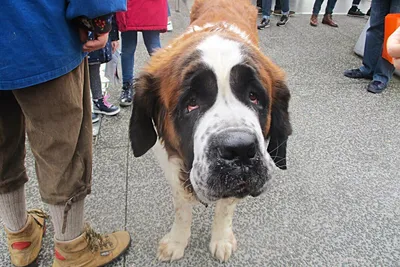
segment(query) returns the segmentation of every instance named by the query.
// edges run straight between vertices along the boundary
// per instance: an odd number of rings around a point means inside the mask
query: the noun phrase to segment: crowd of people
[[[131,105],[134,97],[134,63],[138,32],[142,33],[145,45],[150,56],[160,45],[160,33],[173,29],[167,0],[105,1],[90,0],[82,1],[39,1],[3,0],[0,15],[3,25],[1,29],[0,48],[2,58],[0,67],[0,217],[5,228],[11,263],[17,266],[28,266],[36,261],[41,247],[47,216],[42,210],[26,210],[25,184],[28,180],[25,165],[25,137],[27,133],[36,163],[36,171],[42,199],[48,205],[55,233],[54,239],[55,247],[54,266],[103,266],[121,255],[129,246],[131,238],[127,230],[101,235],[84,223],[84,199],[91,192],[92,178],[92,105],[95,114],[115,115],[120,111],[120,107],[108,103],[107,96],[102,94],[99,65],[110,60],[111,54],[116,52],[121,38],[123,83],[119,103],[122,108]],[[360,68],[345,71],[344,75],[350,78],[363,78],[372,80],[367,89],[373,93],[380,93],[386,88],[393,74],[395,67],[381,56],[382,52],[385,14],[400,12],[400,5],[394,0],[383,1],[372,0],[370,15],[370,26],[367,32],[363,62]],[[400,30],[397,30],[388,41],[388,48],[396,67],[400,67]],[[293,12],[289,11],[289,0],[276,3],[274,13],[282,15],[277,26],[285,26]],[[262,14],[259,29],[270,26],[271,0],[262,0]],[[337,27],[331,16],[337,0],[329,0],[322,23]],[[316,0],[310,22],[312,26],[317,26],[317,19],[323,0]],[[365,16],[358,8],[359,1],[355,0],[348,14],[354,16]]]

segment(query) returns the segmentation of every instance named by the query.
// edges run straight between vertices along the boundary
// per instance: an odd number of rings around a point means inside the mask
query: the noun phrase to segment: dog
[[[197,203],[207,204],[216,203],[210,248],[212,255],[222,262],[227,261],[236,249],[237,243],[232,228],[232,218],[236,204],[242,199],[248,196],[256,197],[264,192],[274,169],[286,169],[286,155],[287,141],[292,131],[288,110],[290,97],[290,93],[286,85],[284,72],[261,52],[258,45],[257,24],[257,9],[247,0],[195,0],[190,17],[191,23],[186,32],[174,40],[166,47],[155,52],[137,78],[135,85],[135,94],[129,129],[131,145],[135,157],[140,157],[152,148],[171,186],[174,203],[175,218],[171,231],[160,240],[157,256],[160,261],[173,261],[182,258],[191,233],[192,206]]]

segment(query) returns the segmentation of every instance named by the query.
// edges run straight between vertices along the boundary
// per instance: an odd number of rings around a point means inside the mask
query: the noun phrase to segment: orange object
[[[400,13],[391,13],[393,14],[389,14],[385,17],[384,36],[384,42],[383,46],[382,57],[384,58],[392,64],[393,64],[393,58],[388,54],[387,49],[387,41],[391,34],[399,27],[400,27]]]

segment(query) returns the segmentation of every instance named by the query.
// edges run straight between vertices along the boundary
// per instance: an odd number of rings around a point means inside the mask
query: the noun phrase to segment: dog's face
[[[249,195],[256,196],[262,193],[272,170],[276,165],[281,168],[286,168],[286,140],[291,131],[287,109],[290,94],[283,82],[282,73],[256,49],[239,40],[222,35],[210,34],[191,44],[191,48],[185,49],[186,53],[167,54],[168,50],[158,52],[150,62],[150,67],[141,74],[137,83],[136,94],[130,128],[132,146],[135,156],[140,156],[153,146],[156,139],[151,120],[153,120],[159,136],[164,142],[169,155],[181,158],[184,164],[184,173],[190,173],[188,179],[196,195],[200,201],[207,203],[223,198],[232,197],[242,198]],[[171,65],[156,63],[168,57]]]

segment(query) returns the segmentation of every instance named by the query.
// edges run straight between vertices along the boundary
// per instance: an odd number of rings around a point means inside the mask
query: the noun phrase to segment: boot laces
[[[95,252],[104,248],[107,248],[112,246],[113,244],[108,235],[102,235],[96,232],[87,224],[85,226],[86,239],[91,252]]]
[[[35,217],[36,216],[44,219],[48,219],[49,217],[49,215],[42,210],[40,209],[33,209],[26,212],[30,215],[35,215],[33,216],[32,217],[40,227],[44,227],[43,226]]]

